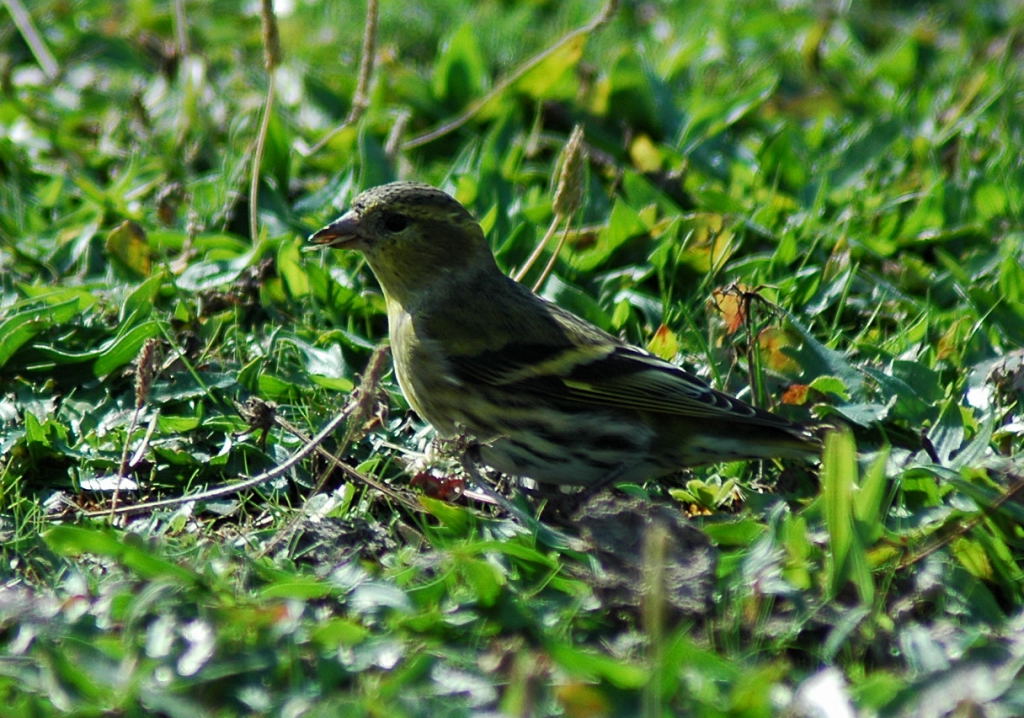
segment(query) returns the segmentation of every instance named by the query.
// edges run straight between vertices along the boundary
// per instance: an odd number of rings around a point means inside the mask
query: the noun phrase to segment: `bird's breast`
[[[396,375],[403,394],[413,409],[442,435],[455,434],[457,418],[452,412],[453,397],[458,394],[458,383],[450,371],[444,352],[437,342],[422,332],[410,314],[400,309],[396,311],[389,308],[389,332]]]

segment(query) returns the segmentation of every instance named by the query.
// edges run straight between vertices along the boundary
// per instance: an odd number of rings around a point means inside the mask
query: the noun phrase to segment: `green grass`
[[[57,77],[6,16],[0,34],[0,702],[12,716],[636,715],[769,716],[796,709],[817,681],[865,715],[1024,714],[1024,535],[1020,491],[1024,477],[1024,145],[1021,10],[1015,3],[852,3],[840,10],[819,4],[748,2],[631,4],[512,83],[456,130],[425,144],[409,141],[453,118],[601,8],[592,2],[383,3],[367,110],[320,148],[315,145],[351,112],[366,10],[354,3],[300,3],[279,18],[282,53],[259,180],[259,236],[250,237],[248,187],[266,87],[260,19],[231,2],[184,3],[183,25],[171,4],[36,1],[28,9]],[[366,266],[354,253],[303,253],[304,236],[341,212],[360,189],[400,177],[449,189],[482,220],[503,269],[519,267],[552,222],[557,155],[578,122],[589,148],[583,205],[543,294],[611,331],[692,367],[717,386],[796,419],[844,420],[852,430],[831,435],[820,467],[741,463],[702,468],[642,486],[625,486],[578,521],[558,520],[520,497],[515,518],[467,500],[433,500],[410,484],[425,437],[388,371],[368,385],[356,425],[326,440],[351,467],[390,489],[387,495],[314,455],[251,490],[112,518],[105,509],[191,494],[274,469],[304,444],[280,423],[250,431],[235,402],[275,401],[278,415],[311,436],[341,412],[387,328],[382,299]],[[147,351],[156,351],[151,384],[138,392]],[[138,487],[113,491],[120,471]]]

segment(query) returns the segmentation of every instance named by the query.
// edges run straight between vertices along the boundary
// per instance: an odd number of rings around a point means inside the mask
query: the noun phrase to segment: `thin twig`
[[[261,165],[267,136],[275,92],[275,74],[270,74],[268,78],[268,84],[263,113],[254,148],[249,190],[249,226],[251,239],[255,243],[258,238],[258,195]]]
[[[550,275],[559,256],[566,242],[567,232],[561,232],[558,240],[544,268],[533,284],[532,289],[534,292],[538,292],[546,279]],[[556,215],[556,221],[560,222],[564,219],[566,225],[566,229],[571,218],[567,215]]]
[[[158,508],[163,508],[230,495],[259,485],[284,474],[302,460],[318,449],[319,443],[332,434],[346,421],[354,406],[346,408],[305,445],[281,464],[268,471],[244,480],[220,486],[194,494],[118,507],[114,510],[103,510],[85,513],[87,517],[105,516],[111,514],[130,514],[143,512]]]
[[[258,194],[261,166],[274,102],[276,82],[276,69],[280,60],[280,47],[276,19],[274,13],[272,0],[261,0],[261,14],[263,30],[265,66],[268,74],[267,92],[264,103],[262,116],[254,148],[249,191],[249,224],[251,240],[256,243],[258,236]]]
[[[378,21],[378,0],[367,0],[367,8],[357,85],[353,95],[350,111],[343,122],[328,133],[302,154],[308,156],[314,154],[324,147],[331,139],[346,128],[358,121],[369,106],[369,89],[375,64]]]
[[[158,423],[161,409],[158,406],[154,411],[148,423],[146,432],[141,443],[137,448],[128,462],[128,467],[133,468],[141,461],[146,450],[150,443]]]
[[[274,422],[304,440],[304,445],[284,462],[270,470],[247,479],[188,495],[84,513],[86,517],[132,514],[230,495],[249,489],[283,475],[315,451],[329,459],[349,477],[370,486],[398,502],[411,511],[422,510],[417,504],[394,490],[349,466],[323,447],[321,443],[355,413],[365,410],[365,402],[372,401],[356,391],[338,416],[333,419],[319,432],[312,439],[284,420],[276,417]],[[380,376],[386,352],[378,350],[371,358],[364,376]],[[358,422],[353,422],[346,432],[346,437],[352,436]]]
[[[187,56],[189,52],[187,29],[187,19],[185,11],[185,0],[174,0],[174,26],[178,57],[183,58]]]
[[[387,353],[386,349],[378,348],[371,357],[360,383],[352,396],[354,406],[341,441],[335,451],[339,455],[344,453],[357,434],[363,431],[374,410],[374,404],[378,393],[379,383],[386,366],[384,359]],[[309,498],[306,503],[263,547],[259,555],[265,555],[294,531],[295,527],[308,515]],[[413,505],[409,500],[382,484],[369,477],[360,475],[361,480],[397,501],[407,508],[415,511],[419,508]],[[322,472],[309,496],[315,496],[321,492],[334,467],[332,466]],[[309,439],[301,430],[277,416],[275,422],[305,442]],[[344,463],[327,453],[334,465],[348,469]]]
[[[500,95],[528,72],[560,49],[579,38],[596,31],[608,23],[617,11],[619,0],[609,0],[600,12],[586,24],[569,32],[544,51],[532,57],[499,82],[486,94],[472,103],[462,114],[425,133],[406,141],[402,146],[403,149],[411,149],[431,142],[459,128],[467,122],[496,97]]]
[[[35,26],[30,14],[20,0],[4,0],[13,21],[48,79],[52,80],[56,78],[59,72],[59,66],[55,58],[48,48],[44,39]]]
[[[119,499],[122,480],[126,480],[131,439],[136,429],[143,406],[136,405],[133,411],[131,419],[126,434],[115,482],[114,489],[111,500],[111,506],[108,514],[112,519],[115,514]]]
[[[555,192],[552,204],[554,216],[545,236],[531,254],[524,265],[514,276],[515,281],[521,281],[543,250],[559,226],[563,224],[567,230],[573,215],[582,207],[584,187],[584,170],[587,153],[584,143],[584,133],[582,125],[578,124],[572,130],[569,140],[560,156],[555,181]],[[534,292],[538,291],[553,268],[566,241],[567,232],[563,231],[548,261],[532,287]]]
[[[401,146],[401,138],[412,115],[408,110],[402,110],[397,115],[391,128],[388,133],[385,143],[384,153],[387,158],[393,162],[397,156]]]
[[[356,120],[369,106],[369,87],[375,62],[375,55],[378,21],[378,0],[368,0],[360,65],[356,89],[354,93],[348,119],[350,124]]]
[[[555,232],[562,217],[556,215],[550,224],[544,236],[531,253],[520,269],[519,269],[511,276],[515,281],[521,282],[530,269],[543,252],[546,246]],[[564,232],[563,237],[559,243],[564,242]]]
[[[122,454],[116,477],[116,482],[111,502],[111,519],[118,502],[122,480],[127,477],[129,465],[129,451],[131,441],[143,409],[146,405],[153,382],[158,373],[159,357],[159,342],[154,338],[149,338],[142,346],[135,362],[134,408],[122,449]],[[147,444],[152,433],[152,427],[146,434],[143,441],[143,447]],[[155,423],[155,418],[150,427]],[[141,446],[139,451],[143,450]]]
[[[965,535],[974,528],[983,520],[994,513],[998,508],[1012,499],[1024,490],[1024,476],[1012,474],[1008,475],[1015,480],[991,505],[981,507],[977,514],[943,536],[935,540],[914,554],[901,561],[898,565],[899,570],[905,569],[922,560],[941,548],[950,544],[956,539]]]

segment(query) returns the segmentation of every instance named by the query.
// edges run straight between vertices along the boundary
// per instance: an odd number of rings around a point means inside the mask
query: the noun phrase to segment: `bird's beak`
[[[350,211],[343,215],[339,219],[310,235],[308,239],[309,243],[337,248],[352,248],[362,239],[359,223],[354,214]]]

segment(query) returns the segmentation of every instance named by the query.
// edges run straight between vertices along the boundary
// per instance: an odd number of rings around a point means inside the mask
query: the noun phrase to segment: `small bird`
[[[504,274],[497,265],[479,224],[455,198],[429,185],[397,181],[362,192],[343,216],[310,236],[311,243],[363,252],[386,298],[391,347],[400,388],[413,409],[442,436],[467,436],[478,442],[479,459],[498,472],[543,483],[596,487],[619,481],[637,481],[657,477],[684,467],[732,460],[776,457],[812,459],[819,451],[818,440],[803,427],[716,390],[692,374],[614,336],[537,295]]]

